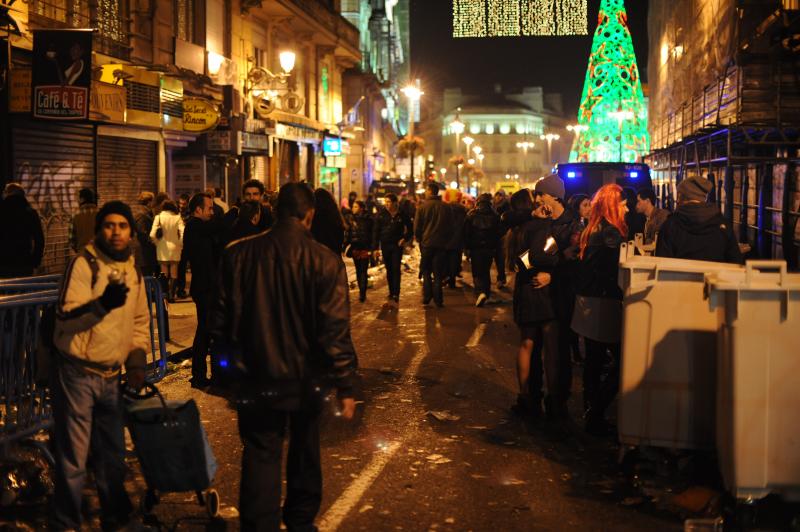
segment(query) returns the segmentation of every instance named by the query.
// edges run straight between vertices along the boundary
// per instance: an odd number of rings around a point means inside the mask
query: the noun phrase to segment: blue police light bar
[[[639,176],[639,175],[638,171],[634,171],[630,172],[630,177],[634,179],[638,178]]]
[[[570,171],[567,173],[567,177],[571,179],[574,179],[576,177],[576,173],[574,171]]]

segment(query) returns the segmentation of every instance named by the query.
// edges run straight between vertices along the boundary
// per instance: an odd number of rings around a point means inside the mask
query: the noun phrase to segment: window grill
[[[175,35],[180,39],[189,42],[195,42],[195,33],[194,29],[195,11],[194,0],[175,0],[174,5],[175,13],[174,22]]]
[[[160,113],[160,88],[136,82],[126,81],[125,83],[128,108],[141,111],[155,113]]]
[[[161,103],[162,113],[171,117],[179,118],[183,118],[183,98],[181,93],[161,88]]]
[[[63,23],[68,27],[79,28],[89,27],[90,19],[89,5],[87,0],[30,0],[30,13],[52,20]]]

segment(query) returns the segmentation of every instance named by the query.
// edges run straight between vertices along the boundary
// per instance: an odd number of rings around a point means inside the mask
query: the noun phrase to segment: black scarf
[[[95,240],[95,246],[104,254],[116,262],[126,262],[130,257],[132,252],[130,246],[126,247],[124,250],[118,251],[112,249],[102,237],[98,236]]]

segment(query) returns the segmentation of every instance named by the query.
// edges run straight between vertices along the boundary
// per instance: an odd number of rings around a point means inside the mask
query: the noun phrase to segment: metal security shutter
[[[153,141],[126,138],[122,137],[98,136],[97,141],[97,168],[99,200],[101,204],[111,200],[122,200],[130,205],[134,205],[139,194],[143,191],[157,192],[157,143]]]
[[[71,217],[78,209],[78,191],[83,187],[95,189],[94,154],[94,127],[90,125],[79,125],[55,123],[51,121],[37,121],[24,117],[14,116],[12,124],[12,135],[14,179],[25,188],[28,200],[39,213],[45,235],[45,249],[42,264],[43,273],[63,273],[71,253],[68,242]]]

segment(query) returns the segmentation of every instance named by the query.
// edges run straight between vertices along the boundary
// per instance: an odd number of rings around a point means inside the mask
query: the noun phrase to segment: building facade
[[[208,187],[219,188],[230,203],[237,201],[243,180],[257,177],[272,191],[287,181],[305,181],[319,187],[329,174],[323,170],[330,164],[321,152],[325,135],[339,135],[346,110],[343,91],[344,72],[361,64],[360,31],[341,15],[339,2],[307,0],[102,0],[33,0],[13,4],[10,46],[3,46],[3,78],[0,129],[3,181],[20,181],[31,202],[41,215],[47,239],[43,272],[62,272],[70,254],[67,243],[69,220],[77,208],[77,190],[86,187],[97,191],[101,202],[119,198],[132,204],[141,191],[164,191],[172,195],[197,192]],[[76,116],[54,116],[53,108],[40,113],[40,79],[58,73],[61,87],[74,81],[63,76],[85,77],[88,113],[67,112]],[[37,61],[36,42],[68,40],[67,47],[48,49],[45,62]],[[69,32],[92,28],[92,33]]]

